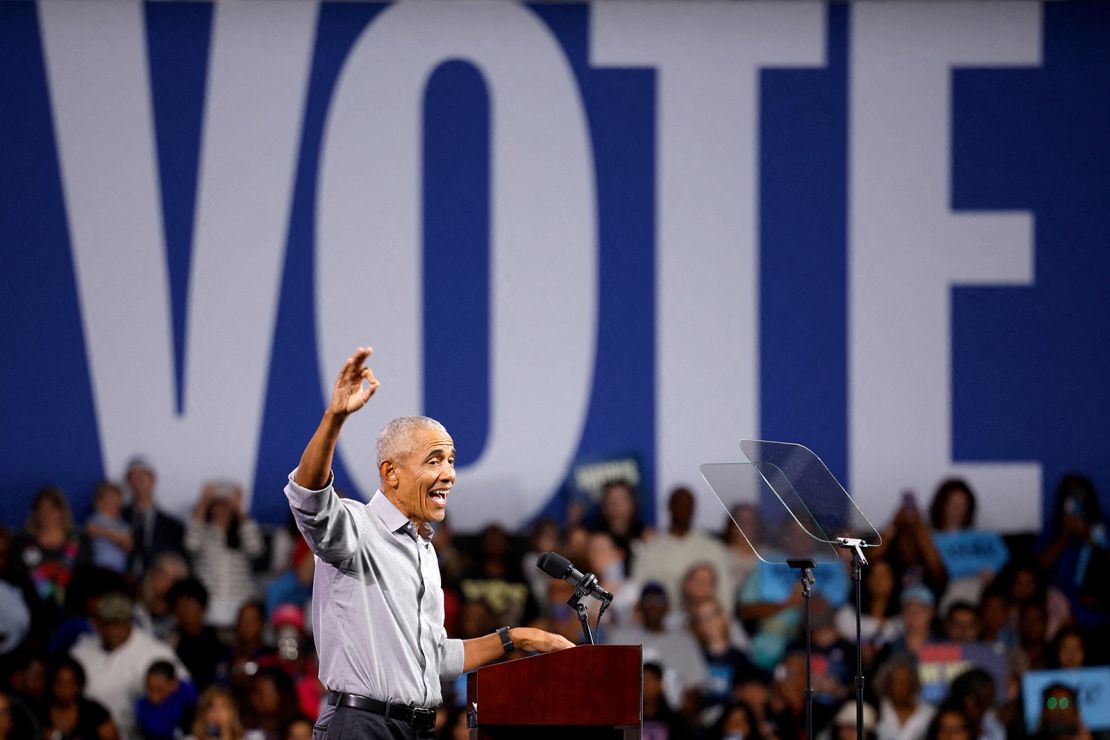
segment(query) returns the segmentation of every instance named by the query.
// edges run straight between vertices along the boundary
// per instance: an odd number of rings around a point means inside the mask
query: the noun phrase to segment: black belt
[[[386,702],[354,694],[329,690],[327,697],[327,703],[331,705],[348,707],[381,715],[387,719],[394,719],[410,725],[419,731],[426,731],[434,729],[436,713],[434,709],[416,707],[390,702]]]

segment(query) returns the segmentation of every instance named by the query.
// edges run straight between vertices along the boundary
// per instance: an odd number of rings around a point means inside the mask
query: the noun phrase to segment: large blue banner
[[[209,477],[243,480],[259,518],[284,518],[283,485],[318,417],[337,368],[357,344],[373,344],[381,391],[345,431],[336,470],[340,486],[365,496],[377,485],[372,436],[390,416],[421,411],[442,419],[455,436],[463,467],[452,515],[464,529],[495,519],[516,527],[546,507],[577,461],[634,456],[641,465],[647,517],[673,484],[696,484],[699,463],[738,460],[741,436],[800,441],[822,456],[872,520],[885,521],[905,487],[926,495],[943,476],[965,475],[981,495],[982,528],[1038,529],[1051,485],[1067,469],[1085,471],[1110,490],[1106,426],[1110,418],[1110,250],[1110,8],[1097,4],[613,3],[527,6],[510,3],[2,3],[0,8],[0,287],[9,307],[0,323],[4,523],[19,524],[38,485],[59,482],[83,513],[94,483],[142,452],[158,467],[160,500],[182,513]],[[723,515],[704,504],[701,521],[718,526]]]

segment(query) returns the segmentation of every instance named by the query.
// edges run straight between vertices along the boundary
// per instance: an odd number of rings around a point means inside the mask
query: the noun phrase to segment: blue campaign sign
[[[423,413],[442,419],[456,440],[460,477],[451,510],[456,527],[470,531],[494,519],[514,528],[549,510],[580,461],[635,458],[649,522],[674,485],[700,486],[699,464],[740,460],[741,437],[799,441],[818,453],[872,521],[886,520],[901,489],[928,490],[947,475],[964,475],[978,492],[984,528],[1040,531],[1048,492],[1066,470],[1086,471],[1110,494],[1110,469],[1096,444],[1110,419],[1109,338],[1110,211],[1105,122],[1110,114],[1110,8],[1080,3],[326,3],[0,3],[0,286],[6,309],[0,320],[0,392],[1,522],[18,527],[38,486],[61,484],[83,519],[96,480],[120,477],[128,459],[140,452],[158,469],[158,498],[168,510],[187,513],[207,478],[240,480],[259,519],[281,521],[289,514],[281,490],[324,406],[337,370],[356,346],[372,344],[381,390],[345,428],[336,460],[336,484],[365,498],[378,486],[373,436],[393,415]],[[721,527],[720,507],[698,504],[699,525]]]
[[[1061,682],[1077,691],[1081,717],[1089,730],[1096,731],[1110,730],[1110,665],[1090,668],[1026,672],[1021,676],[1026,728],[1031,733],[1035,732],[1040,723],[1042,710],[1042,693],[1048,685]]]
[[[956,532],[948,533],[933,532],[933,539],[952,578],[962,578],[978,575],[985,570],[997,573],[1009,559],[1009,551],[1003,539],[997,532],[982,530],[965,530]]]

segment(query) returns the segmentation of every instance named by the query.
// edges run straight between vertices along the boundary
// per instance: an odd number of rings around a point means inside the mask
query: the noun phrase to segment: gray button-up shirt
[[[417,535],[407,517],[378,490],[368,504],[338,497],[330,484],[323,491],[313,491],[297,485],[291,472],[285,492],[299,528],[317,558],[311,611],[320,666],[320,678],[328,689],[417,706],[434,707],[442,702],[440,678],[453,679],[463,672],[464,659],[462,640],[448,639],[444,627],[444,601],[435,549]]]

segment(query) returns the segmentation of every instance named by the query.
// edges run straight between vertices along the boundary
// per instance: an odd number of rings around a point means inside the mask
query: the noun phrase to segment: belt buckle
[[[412,726],[418,730],[432,730],[435,726],[436,710],[427,708],[418,707],[414,707],[412,717]]]

